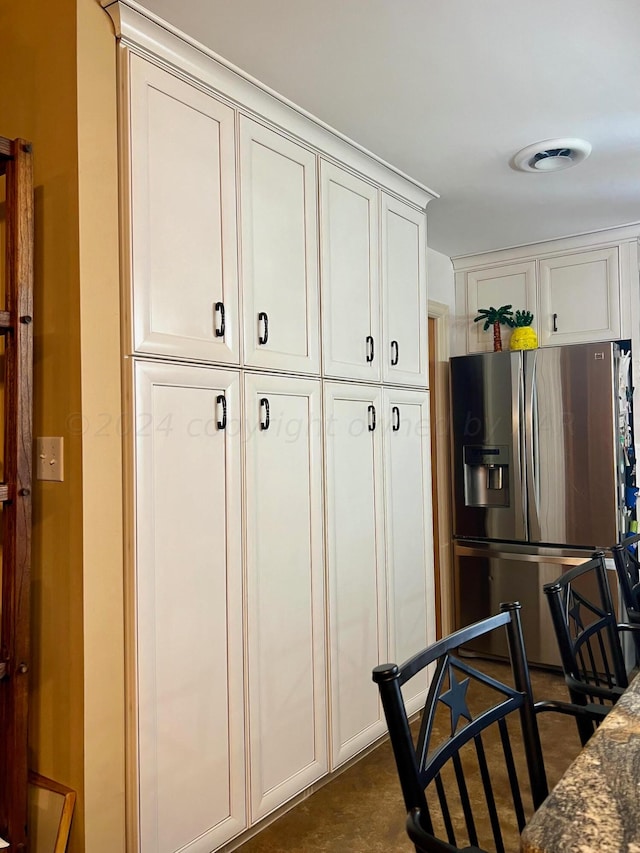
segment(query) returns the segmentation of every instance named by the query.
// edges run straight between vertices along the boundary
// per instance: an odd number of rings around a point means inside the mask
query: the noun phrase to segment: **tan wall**
[[[0,89],[0,136],[28,138],[33,144],[35,188],[34,435],[63,435],[65,444],[65,479],[63,483],[34,483],[32,681],[30,720],[31,767],[79,791],[69,852],[80,853],[86,849],[92,852],[124,850],[123,737],[121,482],[120,441],[116,433],[103,436],[100,427],[108,416],[115,424],[120,408],[118,342],[117,198],[114,39],[108,17],[94,0],[59,0],[55,4],[25,0],[0,5],[0,54],[2,58],[2,85]]]
[[[85,802],[86,850],[90,853],[124,853],[124,708],[123,587],[120,338],[118,242],[118,199],[116,81],[116,45],[111,20],[98,4],[78,0],[78,143],[79,157],[81,380],[83,427],[83,500],[85,708]]]

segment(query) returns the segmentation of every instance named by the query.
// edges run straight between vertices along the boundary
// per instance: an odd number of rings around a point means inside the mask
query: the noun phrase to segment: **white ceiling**
[[[141,0],[146,8],[442,195],[428,206],[428,244],[451,257],[640,221],[640,0],[398,0]],[[554,173],[521,173],[509,168],[510,157],[527,144],[554,137],[583,137],[594,146],[590,158],[576,168]]]

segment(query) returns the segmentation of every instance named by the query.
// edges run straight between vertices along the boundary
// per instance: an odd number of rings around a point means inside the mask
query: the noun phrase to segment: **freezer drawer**
[[[549,609],[543,590],[544,584],[554,581],[562,572],[589,559],[590,552],[580,556],[520,554],[496,549],[457,545],[455,549],[455,607],[456,629],[498,612],[501,602],[517,600],[522,604],[522,624],[528,661],[533,664],[560,667],[560,661]],[[483,643],[466,647],[466,651],[498,657],[507,657],[506,638],[497,637]],[[616,574],[612,571],[609,578],[616,603],[618,599]],[[583,592],[589,597],[589,591],[586,587]]]

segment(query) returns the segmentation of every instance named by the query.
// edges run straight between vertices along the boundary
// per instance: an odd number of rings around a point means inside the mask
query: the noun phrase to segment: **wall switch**
[[[63,455],[63,437],[38,437],[36,440],[36,475],[38,480],[45,480],[61,482],[64,480]]]

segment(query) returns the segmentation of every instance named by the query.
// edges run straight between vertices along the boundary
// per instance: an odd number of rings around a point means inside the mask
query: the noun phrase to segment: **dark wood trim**
[[[0,685],[0,835],[11,843],[11,851],[27,851],[27,807],[28,785],[27,730],[30,645],[31,508],[32,477],[33,251],[33,188],[31,146],[22,139],[10,141],[11,159],[6,162],[6,309],[12,329],[5,337],[4,410],[4,478],[9,499],[2,512],[2,613],[0,623],[0,659],[5,665],[5,676]],[[4,151],[8,140],[1,140],[0,152]]]

